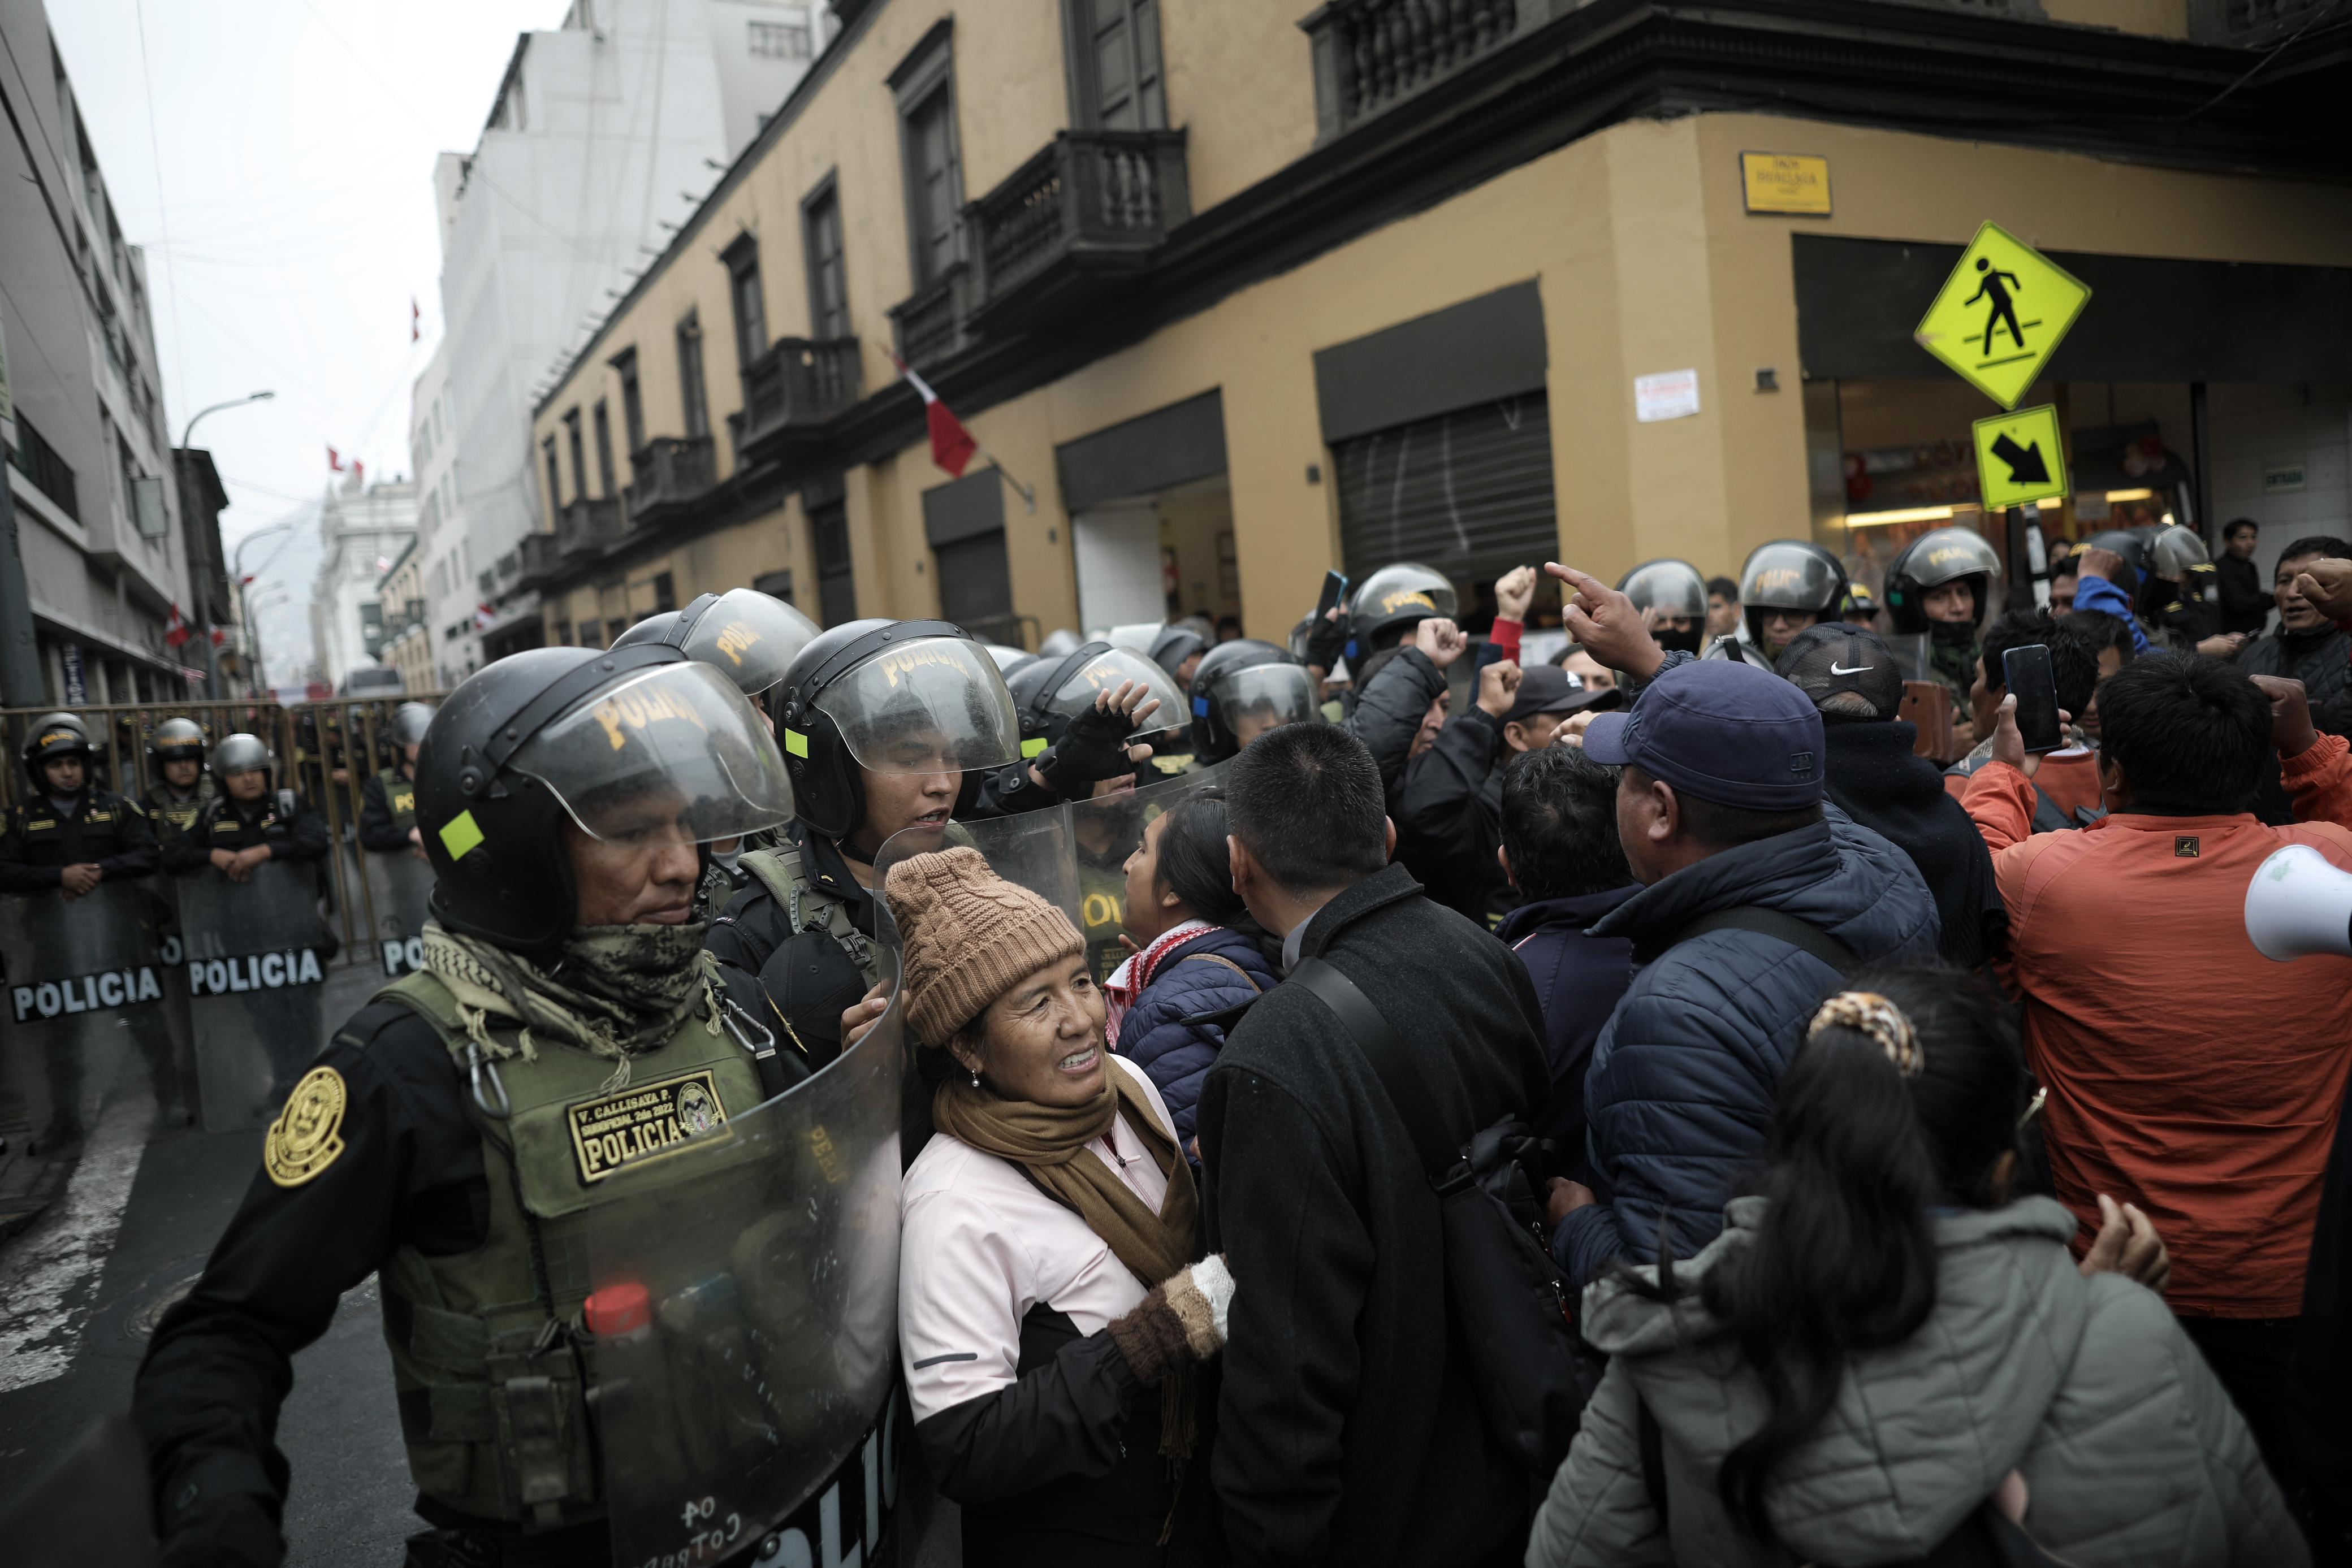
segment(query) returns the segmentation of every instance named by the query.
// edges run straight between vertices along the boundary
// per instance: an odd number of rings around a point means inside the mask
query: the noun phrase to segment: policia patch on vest
[[[645,1084],[635,1084],[614,1094],[569,1105],[566,1111],[579,1176],[584,1185],[602,1181],[625,1165],[662,1152],[693,1135],[717,1128],[728,1119],[711,1070],[706,1069]]]
[[[290,1188],[306,1184],[331,1166],[346,1146],[339,1134],[347,1103],[345,1082],[334,1067],[321,1066],[311,1070],[299,1081],[265,1137],[264,1166],[270,1179],[280,1187]]]

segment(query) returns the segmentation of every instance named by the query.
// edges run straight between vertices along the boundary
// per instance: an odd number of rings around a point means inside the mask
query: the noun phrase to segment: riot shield
[[[152,944],[152,920],[142,919],[141,885],[126,880],[103,883],[89,894],[68,901],[58,892],[0,895],[0,972],[6,992],[5,1073],[0,1073],[0,1093],[22,1099],[27,1124],[37,1131],[52,1124],[85,1124],[92,1098],[108,1089],[121,1059],[120,1045],[130,1036],[152,1053],[159,1045],[168,1071],[169,1046],[163,1021],[163,976]],[[169,1079],[158,1079],[158,1096],[170,1092]]]
[[[319,880],[314,864],[270,860],[257,864],[248,882],[236,884],[213,866],[179,879],[178,902],[204,1125],[213,1133],[263,1127],[321,1043],[321,997],[332,941],[318,909]]]
[[[386,979],[423,968],[421,932],[428,916],[427,899],[435,883],[431,866],[413,854],[368,852],[362,856],[367,906],[374,922],[372,936],[375,956]]]
[[[590,1214],[589,1368],[595,1392],[616,1563],[711,1564],[739,1558],[773,1563],[872,1561],[900,1496],[899,1453],[911,1446],[898,1411],[895,1356],[898,1228],[899,1100],[906,1054],[896,1007],[863,1040],[816,1076],[679,1150],[614,1176],[612,1194]]]

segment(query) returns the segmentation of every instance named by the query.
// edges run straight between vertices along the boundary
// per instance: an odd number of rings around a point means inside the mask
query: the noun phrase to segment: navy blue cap
[[[1630,711],[1594,716],[1582,737],[1583,749],[1592,759],[1613,765],[1633,765],[1681,792],[1723,806],[1763,811],[1797,810],[1822,800],[1825,767],[1822,721],[1811,700],[1790,682],[1745,662],[1692,661],[1669,669],[1645,687]]]

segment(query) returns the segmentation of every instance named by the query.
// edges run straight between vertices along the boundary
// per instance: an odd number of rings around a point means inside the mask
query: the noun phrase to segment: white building
[[[37,700],[71,706],[184,698],[194,694],[183,672],[203,661],[194,643],[174,651],[163,641],[172,605],[193,605],[142,256],[125,240],[62,59],[57,55],[41,0],[0,0],[0,39],[13,66],[0,76],[0,97],[18,134],[0,137],[0,342],[15,410],[14,450],[0,471],[10,488],[45,692]]]
[[[480,666],[480,643],[475,617],[478,605],[472,548],[459,496],[459,465],[451,420],[447,372],[450,341],[445,336],[412,390],[411,465],[418,494],[416,552],[420,584],[427,608],[424,625],[428,639],[425,657],[436,685],[446,690]]]
[[[664,241],[804,74],[830,24],[819,0],[575,0],[560,28],[522,34],[473,153],[442,153],[435,172],[443,247],[442,294],[447,434],[434,444],[453,482],[433,521],[437,559],[462,562],[443,580],[427,570],[428,614],[437,630],[436,662],[456,676],[541,638],[536,592],[519,591],[520,540],[541,514],[529,438],[532,395]],[[420,380],[411,434],[424,424],[431,400]],[[475,612],[492,605],[491,625],[477,633]]]
[[[320,554],[310,608],[319,679],[337,688],[355,670],[374,665],[383,632],[378,584],[416,533],[417,486],[409,480],[365,484],[356,473],[325,496],[319,525]]]

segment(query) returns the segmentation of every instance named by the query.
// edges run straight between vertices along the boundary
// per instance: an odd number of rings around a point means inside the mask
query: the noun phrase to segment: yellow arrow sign
[[[2070,493],[2059,418],[2055,406],[2046,404],[1975,421],[1973,430],[1983,505],[1990,511],[2063,496]]]
[[[2088,287],[1991,222],[1984,223],[1914,332],[1919,344],[2004,408],[2014,408],[2092,295]]]

